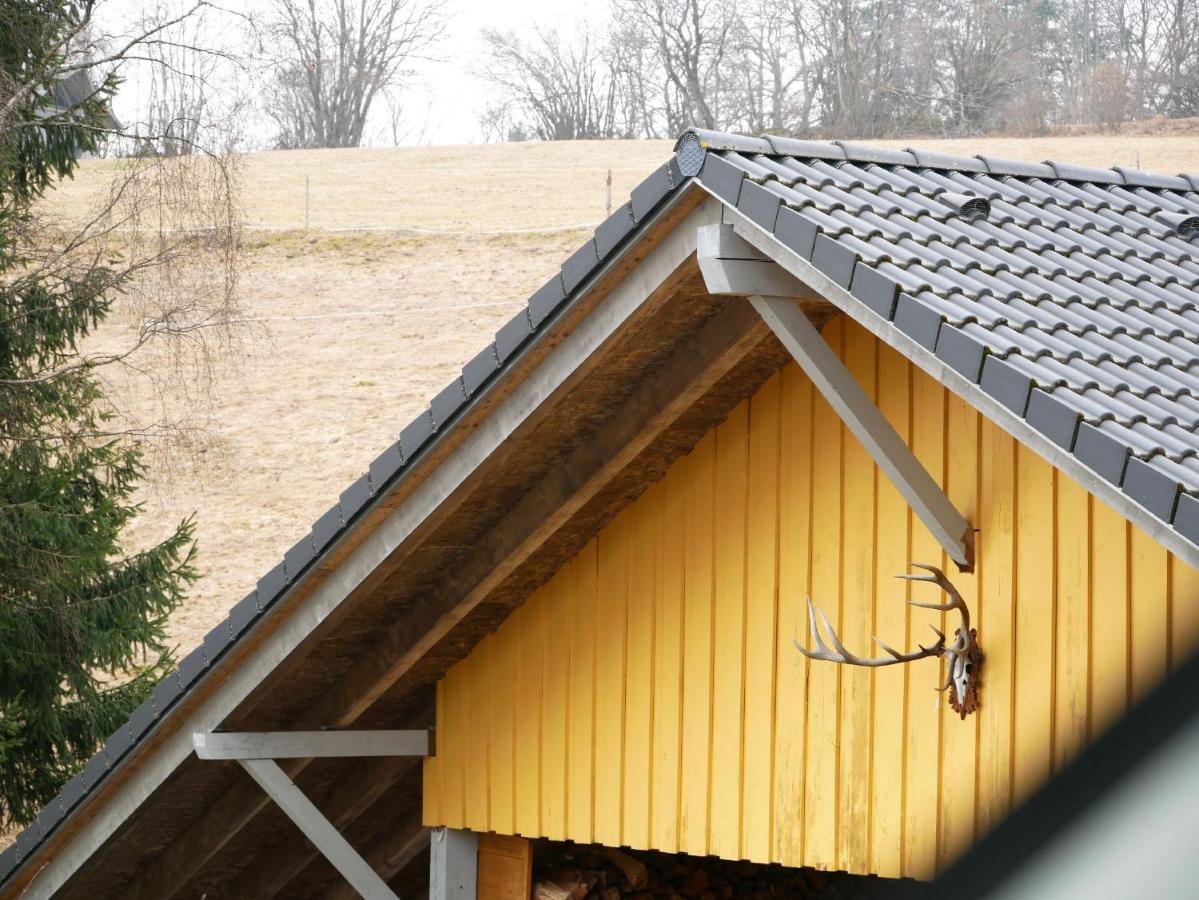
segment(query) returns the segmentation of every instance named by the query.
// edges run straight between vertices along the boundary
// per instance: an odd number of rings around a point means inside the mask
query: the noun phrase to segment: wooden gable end
[[[623,512],[437,684],[437,755],[425,762],[425,824],[885,875],[931,876],[1062,765],[1191,650],[1199,631],[1199,574],[858,325],[842,317],[827,325],[823,335],[955,504],[977,528],[975,572],[960,574],[794,363],[781,370]],[[791,642],[805,639],[804,597],[811,594],[851,649],[869,651],[873,633],[899,648],[925,640],[942,615],[905,606],[904,598],[936,599],[932,588],[895,581],[910,560],[944,566],[970,604],[985,656],[980,712],[961,722],[936,691],[940,662],[868,670],[806,661]]]

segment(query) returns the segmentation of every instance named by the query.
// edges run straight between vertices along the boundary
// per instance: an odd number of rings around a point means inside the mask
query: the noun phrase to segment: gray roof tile
[[[553,275],[528,301],[528,316],[533,330],[539,328],[543,322],[557,310],[566,298],[567,292],[564,286],[564,273]],[[589,266],[593,268],[599,257],[591,258],[584,256],[584,260],[589,260]],[[592,251],[595,243],[591,242],[578,252]],[[590,273],[589,267],[578,280]]]
[[[944,318],[924,303],[907,293],[899,293],[893,318],[895,325],[931,352],[935,347],[938,333]]]
[[[317,554],[321,553],[337,536],[343,526],[339,504],[335,505],[325,512],[313,525],[311,530],[313,546]]]
[[[1114,485],[1121,485],[1125,466],[1130,454],[1128,446],[1102,430],[1089,423],[1084,423],[1079,426],[1074,452],[1081,462]]]
[[[794,210],[784,207],[779,211],[775,228],[775,235],[782,244],[803,257],[810,259],[814,248],[814,243],[819,231],[818,225],[808,217]]]
[[[918,148],[907,148],[909,152],[915,156],[919,165],[928,168],[982,173],[987,171],[986,165],[976,157],[964,157]]]
[[[983,390],[1015,414],[1023,416],[1027,408],[1030,393],[1034,383],[1032,378],[1009,362],[994,356],[990,356],[985,359],[979,383]]]
[[[662,166],[657,169],[633,190],[630,199],[631,213],[635,222],[639,223],[655,209],[671,192],[673,187],[668,166]]]
[[[496,335],[495,345],[498,363],[502,366],[533,334],[533,330],[527,308],[516,313],[507,323],[500,328]]]
[[[263,606],[269,606],[284,589],[287,583],[284,561],[280,561],[259,579],[257,586],[258,595]]]
[[[977,158],[983,162],[990,174],[1000,176],[1013,176],[1040,179],[1057,177],[1053,168],[1047,164],[1013,160],[980,154]]]
[[[1179,499],[1173,524],[1176,529],[1188,540],[1199,545],[1199,499],[1192,495],[1184,494]]]
[[[596,228],[594,237],[599,258],[604,259],[635,229],[635,223],[630,204],[626,203],[620,207]]]
[[[876,313],[888,320],[892,317],[899,288],[898,284],[872,267],[858,263],[854,268],[850,288],[851,292]]]
[[[1178,481],[1164,472],[1151,461],[1147,461],[1132,457],[1128,462],[1123,485],[1124,490],[1131,497],[1159,518],[1167,522],[1171,521],[1180,489]]]
[[[369,465],[369,472],[370,482],[377,490],[391,479],[403,466],[404,460],[401,454],[401,442],[396,441],[375,458]]]
[[[974,337],[953,326],[946,326],[939,330],[935,351],[937,356],[961,374],[976,384],[980,377],[986,351],[985,345]]]
[[[751,181],[745,181],[741,187],[738,203],[738,209],[754,222],[769,232],[774,230],[782,198],[779,193]]]
[[[1141,171],[1113,165],[1113,169],[1121,175],[1126,185],[1187,191],[1190,187],[1186,179],[1179,176],[1166,175]]]
[[[1039,389],[1034,389],[1031,394],[1026,413],[1028,422],[1064,449],[1069,450],[1073,447],[1076,432],[1082,416],[1078,410],[1064,400],[1071,395],[1063,392],[1048,393]]]
[[[368,502],[371,495],[369,474],[363,474],[340,494],[340,506],[343,523],[348,524]],[[260,586],[259,595],[259,602],[260,608],[265,609],[273,598],[273,594],[268,596],[263,594]]]
[[[774,154],[782,156],[818,158],[840,160],[846,159],[845,150],[839,145],[827,142],[804,140],[772,135],[765,138],[771,144]]]
[[[834,239],[824,235],[820,235],[816,238],[811,259],[814,265],[835,282],[845,288],[849,287],[857,259],[856,255]]]
[[[572,292],[594,271],[599,260],[595,239],[590,239],[570,256],[562,265],[561,278],[564,295]],[[534,322],[535,328],[538,323]]]
[[[294,580],[299,574],[315,557],[315,550],[310,532],[304,536],[285,553],[284,562],[289,581]]]
[[[746,176],[746,171],[716,154],[708,152],[699,175],[701,183],[729,205],[737,206],[741,185]]]
[[[86,790],[90,790],[98,784],[107,773],[109,766],[106,750],[102,748],[91,757],[85,765],[81,774]],[[178,684],[178,679],[173,675],[169,678]]]
[[[205,658],[209,664],[215,661],[232,642],[235,638],[231,630],[230,624],[227,619],[218,623],[205,637],[202,645]],[[134,733],[139,736],[142,732],[134,725]],[[136,712],[134,717],[130,720],[132,725],[136,719]]]
[[[257,592],[254,590],[230,609],[227,621],[235,638],[239,637],[256,619],[260,612],[257,600]]]
[[[440,431],[465,404],[467,397],[463,381],[460,375],[433,398],[430,405],[431,414],[436,428]]]
[[[833,142],[842,148],[848,159],[865,162],[899,165],[919,165],[918,159],[911,151],[877,147],[838,140]]]
[[[435,431],[435,424],[430,410],[426,410],[418,415],[406,426],[401,431],[398,449],[401,457],[401,461],[405,463],[413,458],[432,437]],[[372,476],[371,483],[372,495],[382,488],[384,481],[378,481]],[[383,469],[383,474],[390,476],[387,471],[390,467]]]

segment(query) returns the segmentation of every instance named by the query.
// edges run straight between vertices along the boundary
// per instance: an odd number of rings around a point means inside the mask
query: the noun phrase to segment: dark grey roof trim
[[[534,339],[541,335],[586,288],[617,250],[698,172],[704,150],[690,142],[633,190],[631,200],[597,228],[595,235],[566,260],[559,273],[531,297],[524,308],[497,332],[495,341],[464,366],[460,376],[437,394],[427,409],[401,430],[399,439],[377,456],[365,473],[343,491],[340,498],[257,584],[257,589],[232,608],[227,617],[156,688],[150,701],[113,735],[83,769],[0,856],[0,887],[37,848],[138,743],[145,740],[168,712],[198,684],[203,675],[295,587],[371,505],[371,501],[389,492],[433,444],[436,437],[445,433]]]

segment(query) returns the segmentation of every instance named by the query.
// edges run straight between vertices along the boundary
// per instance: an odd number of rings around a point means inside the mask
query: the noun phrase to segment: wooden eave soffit
[[[711,294],[745,296],[856,438],[861,443],[961,571],[973,570],[973,528],[866,394],[805,313],[802,304],[826,300],[735,233],[731,224],[701,226],[697,233],[697,257],[706,286]]]

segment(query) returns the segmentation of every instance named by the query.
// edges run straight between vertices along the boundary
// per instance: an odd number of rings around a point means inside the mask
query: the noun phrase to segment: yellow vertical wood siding
[[[956,574],[936,543],[796,366],[781,370],[606,528],[437,686],[438,755],[425,763],[426,824],[882,874],[929,877],[1061,766],[1191,648],[1199,631],[1199,574],[852,322],[835,321],[825,337],[978,532],[976,573]],[[937,664],[927,661],[872,671],[804,660],[790,642],[805,633],[804,596],[811,593],[851,648],[869,652],[873,633],[900,647],[928,639],[928,625],[955,627],[941,614],[906,607],[906,598],[936,599],[934,588],[894,581],[909,559],[943,565],[970,603],[986,656],[980,712],[962,723],[942,701]]]

